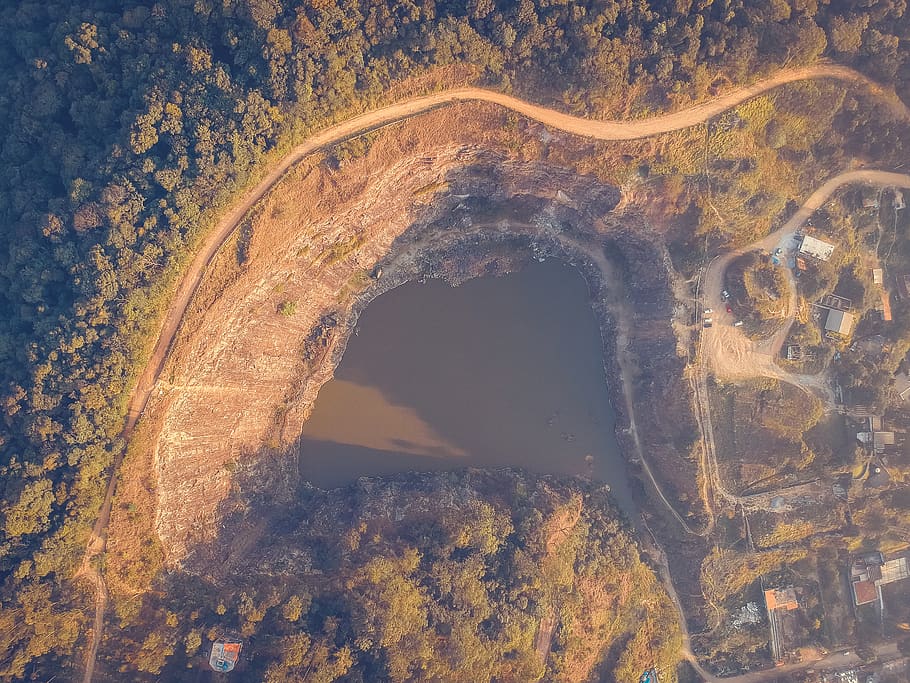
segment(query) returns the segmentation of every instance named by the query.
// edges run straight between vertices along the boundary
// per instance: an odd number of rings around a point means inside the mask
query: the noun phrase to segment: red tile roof
[[[794,589],[792,587],[784,589],[770,589],[765,591],[765,599],[768,611],[772,611],[776,609],[793,610],[799,607]]]
[[[860,605],[875,601],[877,599],[878,595],[877,589],[873,581],[866,580],[853,582],[853,591],[856,605]]]

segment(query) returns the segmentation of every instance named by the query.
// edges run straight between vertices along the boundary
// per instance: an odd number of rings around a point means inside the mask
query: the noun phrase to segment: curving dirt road
[[[735,258],[750,251],[773,251],[777,246],[783,250],[783,261],[796,253],[795,235],[812,214],[822,206],[835,191],[848,184],[862,184],[910,189],[910,175],[878,170],[865,169],[845,172],[831,178],[811,194],[803,204],[781,228],[750,244],[717,257],[709,265],[704,278],[704,306],[714,308],[715,326],[703,332],[705,356],[712,363],[714,371],[719,375],[733,378],[743,376],[765,376],[777,378],[804,387],[809,386],[825,394],[824,389],[810,376],[787,373],[774,363],[774,359],[779,353],[795,318],[797,307],[797,289],[790,268],[784,269],[790,280],[788,311],[783,323],[773,336],[762,342],[757,343],[749,339],[738,329],[732,327],[733,319],[726,311],[721,296],[724,272]]]
[[[783,70],[771,77],[679,112],[633,121],[599,121],[576,117],[526,102],[508,95],[471,87],[448,90],[386,106],[325,129],[291,151],[221,219],[202,244],[183,276],[161,324],[159,335],[147,364],[133,389],[122,437],[129,438],[148,401],[189,303],[216,252],[253,206],[279,182],[288,170],[308,155],[318,150],[448,104],[467,101],[478,101],[497,104],[551,127],[576,135],[604,140],[631,140],[682,129],[701,123],[746,100],[781,85],[808,79],[830,78],[864,86],[874,95],[885,98],[896,115],[910,117],[910,110],[894,95],[858,72],[842,66],[822,64],[814,66]],[[94,567],[94,558],[104,551],[113,495],[122,456],[117,456],[112,465],[112,472],[102,508],[92,531],[78,576],[86,576],[96,588],[96,613],[91,645],[88,651],[84,681],[91,681],[98,647],[102,636],[103,618],[107,603],[107,593],[102,574]]]
[[[710,368],[716,376],[732,379],[767,377],[790,383],[804,390],[821,396],[829,405],[833,405],[833,394],[824,375],[806,375],[789,373],[775,362],[794,322],[797,309],[798,295],[795,279],[790,268],[785,268],[790,284],[787,316],[773,336],[761,342],[754,342],[733,325],[733,315],[726,313],[722,296],[724,272],[734,259],[750,250],[771,251],[779,246],[783,251],[783,260],[788,260],[796,251],[795,235],[803,225],[828,199],[832,194],[845,185],[862,183],[872,185],[910,189],[910,175],[878,170],[867,169],[844,172],[831,178],[811,194],[803,204],[781,228],[750,244],[717,257],[711,261],[705,273],[703,289],[704,294],[703,305],[714,309],[714,327],[701,331],[696,384],[696,399],[703,435],[703,470],[715,493],[735,504],[745,503],[747,499],[733,495],[724,488],[719,475],[708,399],[707,376]]]

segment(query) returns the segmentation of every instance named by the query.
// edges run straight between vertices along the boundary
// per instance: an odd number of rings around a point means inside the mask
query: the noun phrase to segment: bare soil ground
[[[783,370],[775,363],[797,312],[797,288],[792,272],[785,268],[789,281],[789,299],[786,317],[774,335],[761,341],[752,341],[733,325],[736,319],[725,311],[725,303],[722,297],[724,272],[734,259],[749,251],[770,251],[780,246],[784,251],[783,260],[796,250],[795,233],[832,194],[843,186],[862,183],[910,189],[910,176],[877,170],[855,170],[842,173],[830,179],[814,192],[782,227],[756,242],[718,257],[710,263],[704,278],[704,307],[714,308],[716,324],[702,333],[702,351],[709,367],[718,377],[733,379],[753,377],[771,377],[785,381],[817,394],[829,403],[833,404],[833,395],[824,375],[795,375]]]

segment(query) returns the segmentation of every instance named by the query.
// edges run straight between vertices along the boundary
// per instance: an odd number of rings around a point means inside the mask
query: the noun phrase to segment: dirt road
[[[856,170],[840,174],[830,179],[815,191],[782,227],[763,238],[743,247],[716,257],[709,264],[704,277],[702,306],[713,309],[714,326],[701,332],[699,343],[698,362],[695,381],[696,408],[703,439],[702,459],[706,504],[709,510],[713,510],[713,498],[718,495],[733,504],[748,504],[748,497],[735,496],[724,488],[719,473],[708,396],[707,376],[711,370],[716,376],[731,379],[767,377],[790,383],[823,399],[829,406],[833,405],[833,394],[825,375],[803,375],[788,373],[775,362],[796,316],[798,297],[795,278],[789,268],[785,268],[790,286],[787,315],[774,335],[760,342],[749,339],[737,328],[733,327],[733,316],[727,313],[722,298],[724,272],[733,260],[744,253],[755,250],[772,251],[779,246],[783,251],[782,260],[787,261],[796,250],[795,234],[812,214],[822,206],[834,192],[845,185],[861,183],[910,189],[910,175],[877,170]]]
[[[839,653],[832,654],[824,658],[786,665],[760,671],[755,671],[732,677],[721,677],[713,675],[702,666],[691,647],[691,639],[685,619],[685,612],[672,581],[668,561],[662,550],[656,548],[649,553],[658,566],[658,573],[680,616],[680,625],[682,645],[681,652],[683,656],[705,683],[760,683],[779,680],[786,675],[811,668],[822,669],[830,669],[859,664],[861,660],[853,653],[845,656]]]
[[[615,352],[617,364],[619,368],[624,401],[629,419],[629,434],[631,435],[636,456],[651,484],[654,491],[670,513],[677,521],[686,533],[697,535],[666,497],[649,464],[649,459],[645,455],[636,421],[632,390],[635,374],[635,363],[630,354],[629,332],[634,325],[628,300],[623,294],[624,284],[612,263],[605,256],[602,249],[593,249],[574,240],[564,237],[561,242],[570,244],[572,249],[586,254],[594,263],[608,286],[609,291],[617,293],[608,304],[616,322]]]
[[[734,317],[726,311],[722,297],[724,272],[733,260],[744,253],[756,250],[770,252],[779,246],[783,251],[782,260],[786,261],[794,255],[797,247],[795,235],[809,217],[825,203],[832,194],[845,185],[864,183],[871,185],[910,189],[910,175],[877,170],[856,170],[842,173],[830,179],[814,192],[782,227],[759,240],[713,259],[706,270],[703,287],[703,306],[713,309],[714,326],[703,330],[700,337],[696,383],[697,408],[703,432],[704,454],[703,470],[715,493],[735,503],[743,503],[744,499],[734,496],[725,490],[719,477],[708,398],[707,377],[710,370],[717,376],[729,379],[744,379],[756,377],[767,377],[790,383],[822,398],[829,406],[833,405],[833,393],[824,375],[804,375],[788,373],[775,362],[796,316],[798,297],[795,279],[790,268],[785,268],[790,285],[787,316],[775,334],[761,342],[750,340],[739,328],[733,327]]]
[[[785,267],[790,283],[787,317],[773,336],[759,343],[750,340],[737,328],[733,327],[733,317],[727,313],[722,297],[724,272],[734,259],[750,250],[771,251],[779,247],[783,250],[782,260],[786,262],[796,249],[795,235],[816,210],[822,207],[831,195],[846,184],[863,184],[910,189],[910,175],[877,170],[858,170],[842,173],[830,179],[815,191],[782,227],[763,238],[741,248],[714,258],[709,264],[704,277],[703,301],[698,303],[700,307],[713,308],[714,327],[701,330],[696,378],[696,407],[703,436],[702,472],[714,493],[735,504],[747,501],[726,491],[720,478],[715,448],[708,395],[707,380],[709,369],[720,376],[732,379],[761,376],[779,379],[821,395],[831,404],[831,392],[823,376],[798,375],[786,372],[775,362],[796,316],[798,297],[795,279],[790,269]],[[683,650],[687,659],[705,681],[733,683],[758,683],[811,667],[821,668],[842,666],[858,663],[857,656],[831,655],[822,660],[783,666],[770,670],[721,679],[711,675],[701,667],[691,650],[688,633],[683,622]],[[683,619],[684,612],[670,580],[668,566],[661,564],[662,577]],[[709,509],[713,509],[712,501],[705,499]]]
[[[368,112],[326,129],[292,150],[222,218],[204,241],[182,278],[162,322],[158,338],[146,366],[133,390],[122,437],[128,440],[148,401],[189,303],[216,252],[253,206],[272,189],[295,164],[313,152],[447,104],[466,101],[480,101],[500,105],[551,127],[581,136],[605,140],[629,140],[682,129],[702,122],[752,97],[782,85],[808,79],[830,78],[864,86],[874,95],[886,98],[897,115],[910,115],[907,107],[895,96],[861,74],[845,67],[823,64],[795,69],[787,69],[747,87],[737,89],[710,101],[675,113],[635,121],[595,121],[569,115],[526,102],[507,95],[477,88],[460,88],[414,98]],[[107,603],[107,593],[102,575],[93,565],[94,558],[105,550],[106,535],[117,474],[123,458],[118,455],[112,466],[112,473],[101,511],[92,532],[78,576],[85,576],[97,587],[95,625],[87,658],[84,682],[91,682],[96,654],[102,636],[103,616]]]
[[[755,342],[749,339],[737,328],[732,327],[733,317],[725,311],[725,305],[721,297],[724,273],[732,261],[739,256],[750,251],[772,251],[779,246],[783,251],[782,262],[795,255],[796,247],[795,234],[812,214],[822,206],[834,192],[846,185],[861,184],[910,189],[910,175],[869,169],[844,172],[831,178],[815,191],[782,227],[763,238],[741,248],[719,256],[710,263],[704,278],[704,306],[714,308],[715,326],[702,332],[704,356],[717,375],[730,378],[764,376],[777,378],[804,388],[808,385],[824,396],[829,393],[817,380],[805,375],[793,375],[782,370],[774,361],[787,337],[797,310],[797,290],[790,268],[784,269],[790,280],[788,311],[783,323],[772,337],[762,342]]]

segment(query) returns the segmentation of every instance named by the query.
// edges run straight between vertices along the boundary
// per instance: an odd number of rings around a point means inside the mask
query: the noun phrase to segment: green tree
[[[7,535],[13,537],[18,537],[36,533],[47,530],[50,525],[50,515],[54,502],[51,481],[45,477],[25,484],[16,502],[4,511],[4,530]]]

